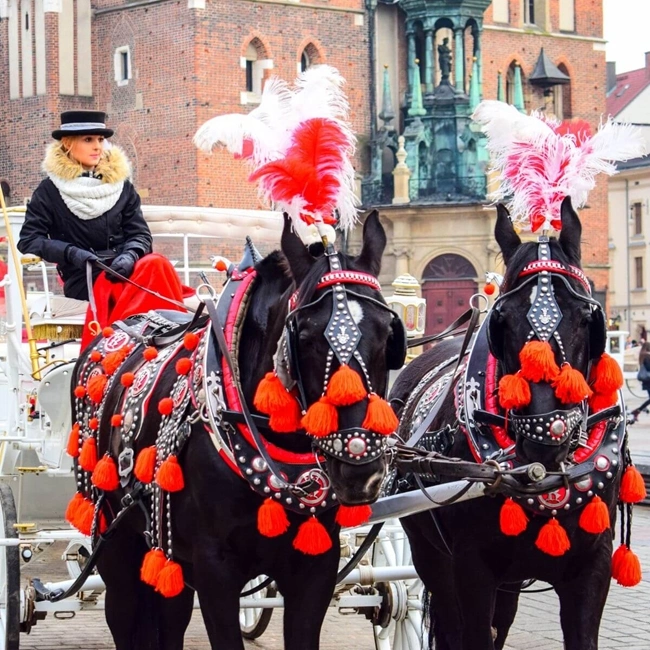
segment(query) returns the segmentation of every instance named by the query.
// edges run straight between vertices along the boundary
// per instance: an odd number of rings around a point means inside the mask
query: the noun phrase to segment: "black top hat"
[[[106,128],[105,121],[106,114],[102,111],[82,110],[65,111],[61,115],[61,127],[52,132],[52,137],[58,140],[66,136],[95,135],[101,135],[107,137],[111,137],[115,132],[111,129]]]

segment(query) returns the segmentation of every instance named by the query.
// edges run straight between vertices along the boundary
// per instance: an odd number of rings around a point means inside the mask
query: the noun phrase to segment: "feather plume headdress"
[[[289,214],[299,236],[315,226],[322,235],[327,233],[330,242],[332,229],[328,227],[337,223],[342,230],[350,229],[357,221],[357,203],[352,162],[356,140],[348,122],[349,105],[342,89],[344,80],[336,69],[327,65],[312,66],[300,75],[292,88],[283,80],[273,78],[266,82],[259,106],[246,115],[232,114],[214,117],[201,126],[193,138],[196,146],[209,153],[216,145],[225,146],[234,156],[247,159],[251,168],[250,180],[258,183],[261,196]]]
[[[561,230],[560,207],[565,196],[570,196],[574,207],[579,208],[586,204],[588,193],[595,187],[595,178],[598,173],[615,174],[616,168],[614,163],[645,155],[645,144],[637,127],[613,122],[611,118],[592,136],[589,124],[585,121],[559,122],[534,112],[529,116],[522,114],[514,107],[499,101],[487,100],[480,103],[472,116],[487,136],[487,147],[492,159],[492,167],[500,173],[500,187],[494,194],[495,200],[506,200],[513,221],[525,229],[529,227],[535,233],[539,228]]]

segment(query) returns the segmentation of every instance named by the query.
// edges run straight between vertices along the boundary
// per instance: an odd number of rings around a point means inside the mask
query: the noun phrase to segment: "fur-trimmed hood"
[[[72,160],[66,153],[61,142],[57,141],[49,145],[42,166],[43,171],[49,176],[54,176],[65,181],[71,181],[80,176],[84,171],[83,166]],[[131,177],[131,166],[128,159],[122,149],[112,144],[110,148],[106,149],[94,171],[96,175],[101,174],[102,183],[112,184],[124,181]]]

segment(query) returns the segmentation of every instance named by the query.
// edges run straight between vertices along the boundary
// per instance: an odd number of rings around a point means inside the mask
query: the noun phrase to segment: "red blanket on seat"
[[[106,278],[106,273],[102,272],[94,283],[93,288],[97,311],[96,319],[101,329],[114,322],[139,313],[145,313],[151,310],[162,309],[182,311],[180,307],[173,303],[145,292],[126,282],[113,283]],[[137,284],[178,302],[183,302],[184,296],[191,295],[193,290],[182,285],[177,273],[167,258],[159,254],[153,253],[145,256],[137,261],[130,279]],[[87,312],[81,345],[82,351],[94,338],[89,326],[95,318],[90,307]]]

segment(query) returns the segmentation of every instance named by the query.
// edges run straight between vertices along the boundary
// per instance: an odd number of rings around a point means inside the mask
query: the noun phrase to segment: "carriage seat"
[[[30,319],[35,339],[64,340],[75,338],[81,338],[88,304],[87,302],[74,299],[59,295],[50,294],[50,314],[46,314],[47,301],[45,296],[40,296],[29,302]]]

